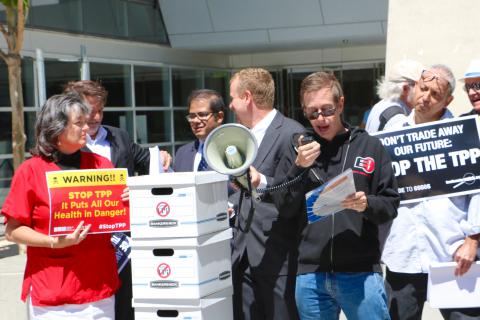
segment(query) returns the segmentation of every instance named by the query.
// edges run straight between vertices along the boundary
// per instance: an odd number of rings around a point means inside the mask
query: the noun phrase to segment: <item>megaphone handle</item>
[[[250,167],[247,172],[248,187],[249,191],[250,192],[252,197],[256,202],[260,202],[261,201],[261,197],[257,192],[256,188],[253,188],[252,184],[251,186],[251,182]]]

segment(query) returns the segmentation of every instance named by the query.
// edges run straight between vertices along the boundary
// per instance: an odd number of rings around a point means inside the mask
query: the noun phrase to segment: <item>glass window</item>
[[[230,72],[226,71],[216,71],[206,70],[205,73],[205,88],[214,90],[220,93],[224,100],[226,105],[229,100],[229,88]]]
[[[36,117],[37,113],[34,111],[30,111],[32,112],[25,112],[24,116],[25,116],[24,120],[25,126],[25,131],[27,139],[26,142],[26,151],[28,151],[35,146],[35,131]]]
[[[131,83],[131,78],[130,65],[95,63],[90,63],[90,71],[91,79],[99,82],[108,90],[108,97],[106,106],[119,107],[132,106]]]
[[[109,111],[107,108],[104,113],[102,124],[108,125],[126,130],[129,134],[131,139],[134,139],[133,132],[133,111],[127,112],[123,112]]]
[[[23,58],[22,63],[22,86],[24,102],[24,106],[35,106],[34,89],[34,85],[33,60],[30,58]],[[0,61],[0,107],[11,107],[9,92],[8,70],[7,66],[1,58]]]
[[[135,96],[136,106],[170,106],[170,85],[168,68],[143,67],[139,66],[134,66],[135,90]]]
[[[173,106],[187,106],[188,97],[192,91],[198,89],[202,88],[202,74],[201,70],[185,69],[172,69],[172,86],[173,102]]]
[[[141,144],[150,143],[171,142],[171,111],[137,111],[135,119],[136,123],[136,135],[137,143]]]
[[[187,114],[187,110],[186,109],[184,110],[175,110],[174,113],[174,119],[175,137],[175,141],[190,141],[195,139],[195,137],[192,132],[189,124],[185,118],[186,114]]]
[[[373,68],[364,68],[366,69],[348,70],[341,70],[341,82],[344,92],[345,97],[344,118],[349,124],[356,126],[360,124],[362,120],[364,112],[374,104],[375,98],[375,81]]]
[[[34,27],[67,31],[80,32],[82,31],[82,24],[81,5],[82,1],[78,0],[61,0],[55,1],[35,0],[31,0],[30,5],[29,16],[26,25]]]
[[[229,110],[228,106],[230,101],[229,90],[229,83],[231,75],[230,71],[218,71],[206,70],[205,73],[205,88],[214,90],[220,93],[223,98],[225,104],[225,108],[224,112],[225,114],[224,123],[230,122],[234,122],[234,117],[233,112],[228,112]]]
[[[95,34],[118,37],[127,37],[127,29],[126,4],[124,1],[112,0],[104,0],[100,1],[96,0],[82,0],[84,19],[84,32],[86,33]]]
[[[133,2],[128,2],[128,37],[135,40],[140,41],[160,43],[168,43],[167,33],[164,27],[163,21],[157,1],[148,1],[144,4],[131,1]]]
[[[13,175],[13,160],[11,159],[0,159],[0,207],[2,207],[5,199],[9,191],[10,186]]]
[[[62,93],[65,85],[70,81],[78,81],[80,78],[80,64],[77,62],[68,62],[53,60],[45,60],[44,64],[46,85],[46,95],[47,99],[53,95]]]
[[[100,35],[146,42],[168,44],[168,39],[158,1],[146,0],[37,0],[31,0],[27,25],[29,27],[63,31],[85,34]],[[5,21],[5,12],[0,4],[0,21]]]
[[[12,114],[10,110],[5,112],[0,112],[0,127],[5,129],[0,131],[0,154],[8,154],[12,153]],[[24,112],[24,116],[25,132],[27,137],[25,149],[28,152],[35,144],[35,132],[36,112]]]

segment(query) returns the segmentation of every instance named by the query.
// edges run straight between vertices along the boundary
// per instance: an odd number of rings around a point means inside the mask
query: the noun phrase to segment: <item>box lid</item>
[[[145,248],[159,248],[182,247],[199,247],[208,245],[226,240],[232,238],[232,228],[227,229],[219,232],[211,233],[203,235],[196,237],[186,237],[158,238],[140,239],[142,240],[132,239],[131,242],[131,246],[133,249],[138,248],[138,249]]]
[[[228,181],[228,176],[226,175],[220,174],[214,171],[204,171],[200,172],[186,172],[164,173],[157,175],[150,175],[127,177],[127,186],[131,189],[142,189],[146,187],[161,187],[166,186],[171,187],[177,185],[198,185],[217,182]]]
[[[226,298],[231,298],[233,294],[233,287],[229,287],[221,290],[206,296],[199,299],[183,299],[179,298],[163,299],[154,298],[150,299],[136,298],[134,297],[132,300],[132,304],[134,308],[142,307],[146,308],[169,309],[182,309],[188,307],[194,308],[198,308],[205,307],[209,305],[220,301]]]

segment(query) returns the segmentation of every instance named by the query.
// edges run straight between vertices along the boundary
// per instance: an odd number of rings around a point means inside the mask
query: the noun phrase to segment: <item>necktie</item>
[[[203,143],[200,147],[201,160],[198,166],[197,171],[207,171],[208,169],[208,165],[205,159],[203,151]]]

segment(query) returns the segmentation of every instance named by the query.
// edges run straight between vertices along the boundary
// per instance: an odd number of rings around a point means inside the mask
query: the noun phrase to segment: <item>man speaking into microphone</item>
[[[387,302],[380,263],[380,242],[378,236],[378,225],[390,221],[396,217],[400,198],[396,191],[396,186],[390,158],[378,139],[370,136],[364,130],[352,127],[343,121],[341,117],[344,107],[343,91],[338,81],[332,73],[316,72],[306,77],[301,83],[300,96],[303,113],[310,122],[314,132],[314,141],[296,147],[291,142],[288,154],[282,159],[275,176],[275,183],[290,181],[303,174],[301,181],[273,194],[281,218],[287,219],[297,217],[300,221],[300,242],[295,296],[300,319],[338,319],[341,309],[348,319],[389,320]],[[356,193],[346,195],[342,203],[343,210],[336,213],[324,216],[312,223],[307,222],[305,195],[348,169],[352,169]]]

